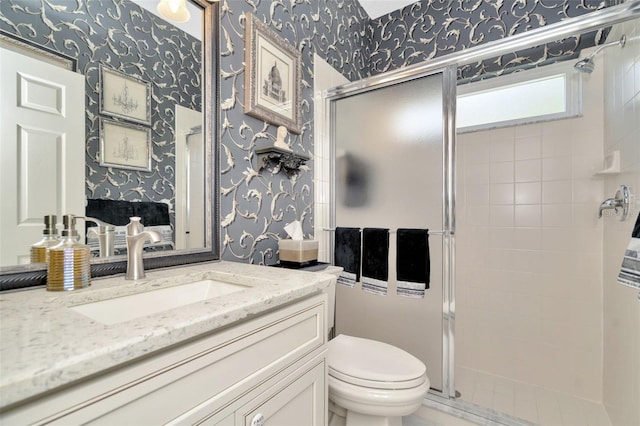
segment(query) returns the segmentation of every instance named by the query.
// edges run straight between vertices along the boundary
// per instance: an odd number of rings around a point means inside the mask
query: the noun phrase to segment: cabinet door
[[[220,420],[215,421],[215,423],[213,423],[213,426],[235,426],[235,417],[233,413]]]
[[[291,379],[282,381],[246,405],[236,413],[236,425],[253,426],[320,426],[325,425],[326,411],[326,402],[325,363],[324,359],[316,364],[302,374]]]

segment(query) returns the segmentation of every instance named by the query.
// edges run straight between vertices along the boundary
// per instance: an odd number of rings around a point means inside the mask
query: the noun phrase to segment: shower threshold
[[[536,423],[534,423],[469,402],[453,398],[449,399],[430,392],[425,398],[422,404],[428,407],[480,425],[493,426],[536,426]],[[457,391],[455,395],[460,395]]]

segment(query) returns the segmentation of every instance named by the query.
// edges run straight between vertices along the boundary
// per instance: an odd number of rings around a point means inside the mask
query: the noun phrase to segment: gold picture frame
[[[292,133],[300,134],[302,130],[301,103],[301,78],[302,74],[301,59],[301,53],[254,15],[250,15],[246,22],[245,35],[245,113],[252,116],[278,126],[284,126]]]

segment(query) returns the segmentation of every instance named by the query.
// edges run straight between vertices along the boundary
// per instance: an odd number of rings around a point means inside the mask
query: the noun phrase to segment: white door
[[[204,174],[205,166],[204,161],[205,157],[204,146],[204,140],[202,130],[193,130],[186,138],[187,153],[189,166],[187,175],[188,183],[187,199],[188,235],[188,243],[186,248],[202,248],[206,246],[205,239],[205,178]]]
[[[175,241],[176,249],[205,248],[205,177],[204,173],[205,163],[204,140],[202,130],[203,114],[200,112],[176,105],[175,154],[176,158],[175,229]]]
[[[85,206],[84,181],[85,147],[84,100],[85,81],[82,75],[0,47],[0,115],[2,122],[0,139],[0,266],[5,266],[29,263],[29,246],[42,238],[43,216],[55,213],[60,224],[62,214],[84,215]]]

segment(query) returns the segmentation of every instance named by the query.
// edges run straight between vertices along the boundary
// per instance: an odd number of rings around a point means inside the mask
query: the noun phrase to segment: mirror
[[[22,125],[10,121],[2,104],[2,129],[10,129],[23,141],[13,143],[21,148],[10,156],[4,149],[0,153],[3,200],[13,199],[11,208],[0,212],[0,240],[13,243],[0,247],[0,257],[12,259],[8,262],[0,261],[0,290],[46,284],[46,263],[29,263],[23,242],[20,249],[5,223],[11,209],[17,223],[37,230],[37,237],[28,239],[33,244],[42,237],[44,214],[57,214],[60,232],[61,215],[70,213],[93,217],[118,226],[125,225],[131,215],[141,215],[146,226],[160,227],[165,238],[162,245],[150,246],[143,256],[146,269],[219,259],[217,115],[218,5],[204,0],[187,0],[191,16],[187,28],[155,15],[157,0],[107,0],[99,2],[65,2],[63,6],[29,0],[16,0],[12,2],[0,2],[0,31],[4,70],[7,57],[43,61],[81,80],[80,90],[59,90],[41,78],[26,79],[15,89],[29,110],[38,110],[37,105],[56,99],[57,92],[80,92],[83,126],[65,123],[59,132],[42,130],[43,121],[36,118],[37,125]],[[123,234],[118,238],[121,228],[116,228],[114,256],[101,257],[97,241],[86,240],[93,249],[92,277],[124,272],[126,265]],[[40,179],[37,190],[24,191],[25,183],[32,176]],[[59,107],[72,107],[76,96],[66,103],[54,101],[45,115]],[[10,89],[3,79],[1,83],[4,98]],[[82,200],[79,208],[77,204],[64,204],[71,198]],[[3,130],[2,145],[12,136]],[[4,165],[12,162],[14,166],[11,174]],[[23,202],[16,194],[30,194]],[[51,147],[46,144],[49,138],[55,142]],[[84,223],[79,233],[85,235]]]

